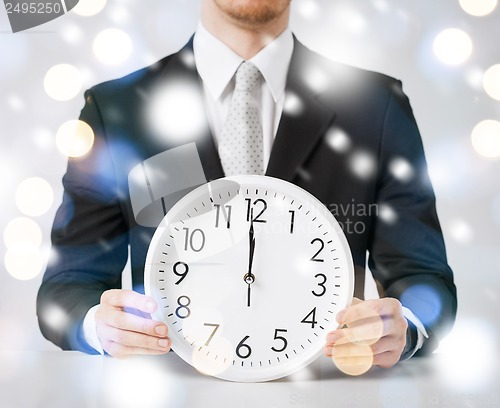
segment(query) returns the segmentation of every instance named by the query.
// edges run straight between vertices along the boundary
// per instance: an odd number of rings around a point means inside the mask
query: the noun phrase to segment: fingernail
[[[155,333],[161,336],[165,336],[167,333],[167,328],[164,326],[156,326],[155,329]]]
[[[155,303],[153,301],[149,300],[146,303],[146,307],[147,311],[151,312],[155,310]]]
[[[332,332],[327,335],[327,342],[332,344],[339,340],[340,336],[337,332]]]
[[[165,339],[160,339],[159,341],[158,339],[158,344],[160,347],[165,349],[169,347],[169,340]]]
[[[330,357],[332,355],[332,351],[334,349],[330,346],[327,346],[325,349],[325,354]]]

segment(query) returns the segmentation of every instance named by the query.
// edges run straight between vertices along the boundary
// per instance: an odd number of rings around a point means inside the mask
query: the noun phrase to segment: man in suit
[[[194,38],[180,51],[147,68],[120,79],[99,85],[88,91],[80,119],[91,126],[95,134],[95,143],[90,153],[82,158],[70,159],[64,181],[64,199],[55,219],[52,236],[54,256],[49,264],[40,289],[37,304],[40,327],[45,336],[63,349],[75,349],[90,353],[106,352],[114,356],[142,353],[159,355],[170,350],[167,326],[147,317],[157,306],[155,300],[142,294],[145,255],[154,229],[138,225],[131,202],[128,177],[132,169],[149,158],[184,144],[194,142],[207,180],[219,179],[227,172],[219,154],[224,132],[224,124],[234,90],[234,74],[243,61],[251,61],[262,77],[259,85],[265,174],[291,181],[310,192],[331,209],[346,232],[356,268],[356,296],[362,298],[367,252],[369,266],[379,286],[381,299],[355,302],[338,316],[339,328],[328,334],[324,350],[327,356],[353,353],[345,339],[359,341],[371,336],[370,330],[360,330],[354,339],[350,327],[370,326],[368,315],[378,315],[383,326],[370,346],[374,365],[389,367],[415,353],[431,352],[451,327],[456,313],[456,293],[452,272],[447,263],[443,240],[435,209],[435,199],[428,177],[421,139],[408,100],[402,91],[400,82],[386,76],[331,62],[305,48],[288,30],[290,0],[202,0],[201,21]],[[167,91],[178,84],[190,84],[206,109],[205,127],[182,138],[165,128],[160,133],[151,126],[148,106],[160,86]],[[121,290],[121,274],[128,258],[129,247],[134,291]]]

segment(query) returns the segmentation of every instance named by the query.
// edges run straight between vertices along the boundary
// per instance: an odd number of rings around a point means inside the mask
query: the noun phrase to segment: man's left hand
[[[398,362],[406,343],[406,332],[408,324],[403,314],[401,302],[394,298],[386,298],[364,301],[354,298],[351,305],[337,314],[337,320],[339,328],[329,333],[324,350],[325,355],[348,365],[350,360],[356,366],[360,358],[371,361],[371,365],[375,365],[385,368],[391,367]]]

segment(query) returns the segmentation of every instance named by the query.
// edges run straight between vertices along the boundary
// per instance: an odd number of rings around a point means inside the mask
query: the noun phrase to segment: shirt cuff
[[[411,358],[422,346],[424,342],[429,336],[424,326],[420,320],[415,316],[411,310],[403,306],[403,313],[404,317],[412,323],[416,327],[417,331],[417,341],[415,346],[413,350],[409,350],[405,355],[405,360]]]
[[[95,314],[99,306],[100,305],[95,305],[88,311],[84,319],[83,324],[83,331],[84,339],[87,343],[90,346],[100,354],[104,356],[104,351],[98,336],[96,326]]]

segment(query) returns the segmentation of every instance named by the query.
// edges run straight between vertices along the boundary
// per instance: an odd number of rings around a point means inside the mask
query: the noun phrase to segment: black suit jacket
[[[312,52],[296,41],[287,79],[286,92],[295,95],[300,102],[298,109],[283,111],[266,174],[293,182],[313,194],[329,208],[344,227],[356,267],[357,291],[359,297],[368,253],[368,263],[383,295],[398,298],[420,318],[430,335],[423,350],[432,350],[454,321],[456,310],[456,292],[451,271],[447,263],[443,239],[435,209],[435,199],[429,179],[420,135],[408,100],[402,91],[401,83],[389,77],[332,62]],[[193,85],[202,98],[202,83],[192,62],[192,42],[179,52],[165,58],[154,65],[123,78],[98,85],[86,92],[86,102],[80,118],[91,126],[95,134],[94,148],[84,158],[70,159],[63,181],[65,190],[62,204],[57,213],[52,232],[54,254],[46,270],[37,300],[39,323],[44,336],[62,348],[94,352],[82,339],[82,321],[89,308],[99,303],[102,292],[112,288],[120,288],[122,271],[127,261],[129,248],[134,290],[142,291],[145,256],[154,229],[137,225],[131,206],[127,178],[132,168],[149,158],[177,146],[176,138],[152,134],[144,109],[157,87],[186,83]],[[207,180],[223,177],[223,172],[213,138],[208,127],[205,133],[194,138]],[[398,178],[393,168],[398,161],[411,165],[409,177]]]

